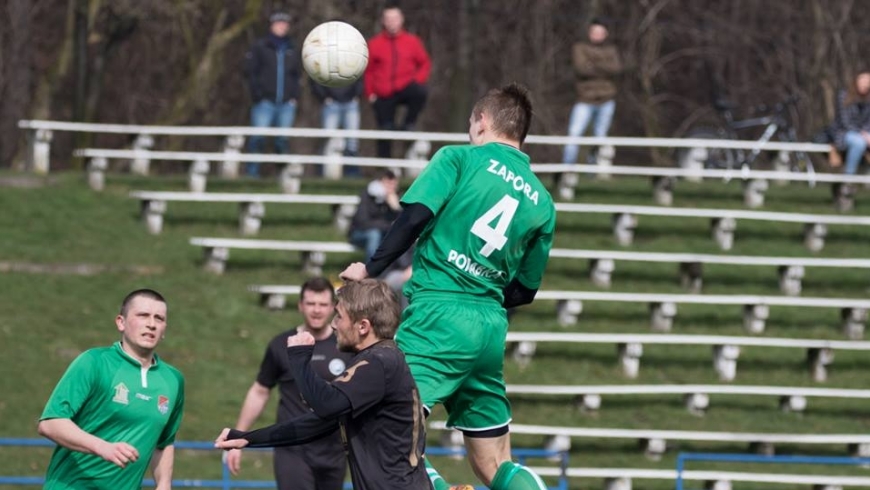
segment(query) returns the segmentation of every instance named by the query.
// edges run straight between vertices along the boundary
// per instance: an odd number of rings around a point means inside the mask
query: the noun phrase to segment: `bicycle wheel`
[[[705,168],[712,169],[731,169],[735,167],[737,160],[734,150],[726,148],[712,148],[707,148],[707,157],[704,163]],[[691,139],[726,139],[722,132],[712,127],[697,127],[691,129],[686,133],[685,137]],[[680,148],[677,153],[678,162],[681,164],[686,161],[687,154],[692,149],[686,148]]]

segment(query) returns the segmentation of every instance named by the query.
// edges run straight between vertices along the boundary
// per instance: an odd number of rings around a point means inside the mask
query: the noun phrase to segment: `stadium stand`
[[[617,345],[623,369],[634,362],[636,374],[645,344],[701,345],[713,348],[714,367],[722,380],[734,379],[736,364],[742,348],[776,352],[777,357],[764,366],[776,364],[790,348],[806,349],[809,368],[816,380],[825,380],[834,351],[843,349],[868,350],[868,343],[856,341],[831,341],[808,338],[772,338],[695,335],[690,336],[626,334],[623,326],[613,321],[613,332],[594,340],[595,333],[511,332],[509,340],[518,344],[515,353],[523,368],[509,362],[509,375],[520,379],[507,387],[512,395],[581,396],[580,404],[592,404],[603,395],[683,395],[688,409],[702,411],[710,396],[723,395],[735,396],[766,395],[779,397],[781,406],[790,413],[803,411],[808,397],[863,401],[867,396],[866,390],[854,388],[807,388],[799,386],[764,386],[758,381],[766,375],[757,365],[741,369],[741,379],[746,377],[751,386],[675,384],[661,368],[664,363],[648,355],[644,369],[645,385],[606,385],[615,370],[606,365],[607,359],[578,360],[584,343],[612,343]],[[191,162],[189,187],[204,197],[195,199],[191,193],[167,193],[146,199],[140,195],[130,196],[142,201],[143,215],[152,232],[161,230],[167,203],[171,201],[212,203],[209,196],[234,194],[204,194],[207,179],[215,170],[210,162],[221,162],[218,174],[230,177],[232,168],[250,156],[240,154],[244,136],[253,132],[317,138],[343,137],[380,138],[385,134],[375,131],[346,132],[299,128],[288,130],[261,130],[250,128],[179,128],[159,130],[154,127],[102,125],[96,129],[84,129],[88,124],[21,121],[21,127],[29,128],[33,145],[31,168],[43,168],[47,173],[51,131],[109,130],[125,134],[138,135],[131,150],[87,149],[78,154],[89,159],[93,186],[102,188],[109,159],[129,160],[133,169],[140,172],[152,161],[160,159]],[[750,450],[772,451],[775,444],[799,445],[801,451],[831,450],[824,445],[849,445],[852,454],[865,455],[870,447],[870,436],[855,434],[790,433],[760,430],[727,430],[738,422],[738,417],[717,418],[717,414],[707,414],[703,420],[710,423],[712,430],[682,431],[586,427],[590,420],[563,409],[523,410],[523,404],[532,404],[521,397],[515,403],[520,414],[515,420],[549,425],[514,424],[511,430],[517,434],[548,437],[547,447],[570,446],[571,438],[594,438],[606,440],[633,439],[641,441],[649,457],[660,458],[675,447],[668,441],[699,441],[703,443],[751,443]],[[752,332],[762,332],[771,306],[839,309],[845,331],[852,338],[860,338],[867,319],[868,301],[865,292],[846,285],[835,285],[819,297],[801,298],[785,296],[735,294],[702,296],[543,290],[537,299],[558,301],[563,315],[582,308],[580,301],[618,301],[653,304],[653,324],[671,326],[678,303],[742,306],[744,310],[744,324]],[[831,252],[832,257],[789,257],[799,253],[789,237],[775,237],[770,240],[782,245],[783,257],[778,250],[767,256],[692,254],[554,249],[552,257],[595,261],[600,274],[610,278],[613,268],[607,271],[606,261],[672,262],[681,264],[681,270],[691,285],[694,280],[701,287],[700,264],[714,264],[779,267],[782,292],[801,292],[802,267],[832,267],[856,277],[852,269],[868,267],[870,257],[855,258]],[[627,206],[614,201],[619,197],[602,197],[611,204],[586,204],[560,203],[560,213],[598,213],[618,215],[616,221],[627,220],[630,242],[637,223],[636,214],[662,217],[651,222],[664,223],[694,217],[714,219],[714,236],[722,249],[731,249],[736,219],[753,219],[803,223],[807,230],[804,241],[811,250],[822,251],[828,225],[870,225],[869,217],[821,214],[827,207],[807,213],[763,213],[725,209],[705,209],[706,203],[696,203],[697,208],[678,208]],[[542,173],[561,172],[575,176],[580,173],[653,177],[654,196],[659,204],[670,205],[675,179],[726,179],[730,177],[744,182],[744,201],[747,206],[754,207],[764,204],[767,181],[780,180],[811,183],[808,174],[754,171],[742,175],[737,172],[640,167],[564,165],[536,165],[535,170]],[[344,242],[299,242],[206,238],[192,238],[189,243],[206,248],[206,268],[216,272],[224,272],[230,248],[256,249],[265,244],[275,250],[302,253],[303,274],[323,273],[326,253],[353,254],[356,250]],[[686,471],[684,478],[708,482],[709,488],[719,489],[718,482],[794,483],[828,485],[868,485],[863,477],[808,475],[797,477],[756,473]],[[329,155],[264,156],[263,161],[274,158],[273,164],[283,166],[280,183],[284,193],[299,193],[303,164],[323,165],[327,176],[344,162],[364,166],[399,166],[408,159],[390,161],[341,158]],[[601,385],[557,385],[551,378],[552,362],[543,369],[545,348],[541,348],[536,362],[528,364],[537,342],[559,342],[559,348],[570,352],[574,363],[564,369],[577,369],[577,363],[603,364],[603,369],[586,372],[584,381]],[[609,490],[626,490],[632,479],[673,480],[675,471],[658,466],[650,469],[614,468],[568,468],[568,475],[577,478],[605,478]],[[322,204],[344,206],[350,203],[307,202],[302,194],[239,194],[255,198],[250,201],[233,201],[229,196],[225,202],[237,202],[241,208],[239,229],[242,234],[255,233],[261,224],[263,202],[294,203],[307,210]],[[162,134],[226,136],[223,153],[164,152],[151,151],[155,137]],[[698,141],[636,138],[576,138],[533,136],[528,139],[531,144],[563,144],[569,141],[586,145],[612,144],[632,147],[690,147]],[[840,211],[851,210],[856,184],[866,184],[870,177],[849,177],[836,174],[815,174],[814,181],[833,183],[835,200]],[[284,308],[287,295],[298,295],[298,286],[249,286],[271,310]],[[467,137],[463,134],[394,132],[387,137],[409,141],[465,142]],[[722,326],[722,319],[717,315],[701,320],[694,328],[713,334]],[[828,145],[778,146],[772,143],[769,149],[826,152]],[[772,414],[758,414],[759,423],[785,417],[812,417],[812,413],[789,415],[771,409]],[[407,168],[415,171],[425,164],[425,145],[421,145]],[[669,421],[678,427],[687,416],[682,407],[668,411]],[[593,415],[603,426],[624,425],[609,418],[607,409]],[[667,352],[678,365],[688,349],[674,348]],[[538,315],[536,310],[529,313],[520,312],[514,320],[515,325],[526,325],[523,320]],[[716,410],[718,414],[747,409],[736,408],[729,400]],[[800,384],[803,373],[796,368],[785,380]],[[839,369],[835,381],[853,387],[860,382],[839,375]],[[858,360],[850,366],[854,373],[866,368],[866,362]],[[569,232],[565,243],[578,243],[578,234]],[[716,283],[716,270],[707,272],[707,282]],[[813,429],[794,421],[795,431]],[[718,142],[724,145],[756,144],[752,142]],[[687,369],[686,377],[707,376]],[[700,185],[721,186],[722,182],[705,181]],[[349,199],[355,196],[318,196],[324,200],[332,197]],[[697,246],[697,237],[689,237],[686,242]],[[542,474],[551,475],[554,469],[540,468]],[[625,289],[636,290],[637,286],[627,281]],[[716,200],[715,207],[724,206],[720,195]],[[218,281],[237,280],[230,274]],[[166,234],[177,234],[179,230],[169,229]],[[168,198],[170,194],[181,196],[178,200]],[[779,204],[771,195],[770,205]],[[723,303],[705,302],[719,298]],[[645,376],[655,368],[655,376]],[[845,409],[842,418],[851,416]],[[160,240],[172,237],[153,237]]]

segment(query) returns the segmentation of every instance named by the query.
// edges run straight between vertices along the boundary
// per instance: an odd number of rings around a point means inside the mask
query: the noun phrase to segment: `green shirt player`
[[[450,146],[440,149],[403,197],[403,211],[386,236],[380,248],[366,264],[352,263],[340,276],[349,282],[377,275],[417,239],[412,276],[404,291],[410,301],[395,339],[405,354],[427,410],[441,402],[448,412],[448,426],[462,430],[472,469],[485,485],[496,490],[544,489],[544,484],[533,472],[510,461],[509,425],[511,414],[502,373],[507,325],[506,308],[531,303],[540,285],[555,230],[555,209],[550,195],[530,169],[529,157],[519,149],[529,130],[532,111],[526,88],[516,84],[489,91],[472,109],[469,134],[472,145]],[[431,467],[430,479],[437,490],[449,487]]]
[[[115,322],[122,340],[109,347],[91,349],[78,356],[71,364],[55,388],[40,418],[38,432],[58,444],[49,463],[44,489],[140,489],[149,461],[158,490],[170,490],[174,457],[174,440],[182,418],[184,402],[184,378],[178,370],[159,359],[154,350],[163,338],[166,330],[167,304],[158,292],[146,288],[131,292],[124,300]]]

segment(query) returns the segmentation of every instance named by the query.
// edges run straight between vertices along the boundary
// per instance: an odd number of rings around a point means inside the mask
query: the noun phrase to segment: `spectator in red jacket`
[[[372,104],[378,128],[384,130],[413,130],[416,120],[425,104],[427,96],[426,85],[430,74],[431,62],[428,54],[419,37],[404,30],[404,18],[400,8],[393,6],[383,9],[382,18],[383,30],[368,41],[369,60],[364,76],[364,95]],[[379,140],[377,144],[377,157],[387,158],[391,156],[391,140]],[[396,112],[399,105],[407,105],[407,111],[402,124],[396,124]]]

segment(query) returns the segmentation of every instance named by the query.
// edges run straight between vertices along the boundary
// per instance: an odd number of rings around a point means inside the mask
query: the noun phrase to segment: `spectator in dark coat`
[[[391,171],[385,170],[378,179],[371,181],[360,195],[360,201],[357,211],[352,219],[349,231],[349,243],[364,249],[366,261],[374,254],[392,223],[398,216],[401,211],[401,207],[398,194],[398,177]]]
[[[251,116],[251,125],[255,127],[269,127],[288,128],[294,125],[300,83],[301,65],[300,51],[293,39],[289,37],[292,18],[287,12],[276,12],[270,16],[270,30],[267,36],[256,41],[245,55],[245,73],[252,101]],[[253,135],[248,139],[248,151],[252,153],[263,153],[264,136]],[[289,150],[288,137],[275,137],[276,153],[286,154]],[[252,176],[259,175],[259,164],[251,161],[247,166],[247,173]]]

